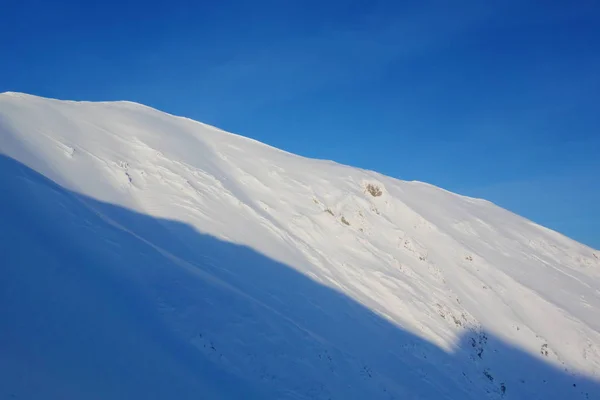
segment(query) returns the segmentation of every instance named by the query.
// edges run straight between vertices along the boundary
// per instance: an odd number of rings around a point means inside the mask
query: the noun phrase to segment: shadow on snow
[[[129,399],[276,398],[317,399],[490,398],[600,399],[599,382],[565,372],[490,335],[466,331],[452,354],[387,321],[355,301],[249,248],[216,239],[180,222],[159,219],[68,191],[15,160],[0,155],[0,322],[0,398],[32,398]],[[473,340],[484,350],[479,358]]]

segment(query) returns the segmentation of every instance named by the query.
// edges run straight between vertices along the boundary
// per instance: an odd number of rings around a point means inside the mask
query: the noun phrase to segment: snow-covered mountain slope
[[[308,159],[187,119],[129,102],[94,103],[61,101],[14,93],[0,95],[0,398],[91,399],[283,398],[296,399],[537,399],[600,399],[600,253],[485,201],[457,195],[421,182],[407,182],[327,161]]]

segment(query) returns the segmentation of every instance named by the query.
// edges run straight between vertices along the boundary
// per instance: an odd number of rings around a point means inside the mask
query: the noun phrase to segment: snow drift
[[[460,196],[420,182],[407,182],[327,161],[308,159],[193,121],[130,102],[89,103],[52,100],[16,93],[3,93],[0,102],[0,397],[21,399],[242,398],[337,399],[501,399],[600,399],[600,253],[486,201]]]

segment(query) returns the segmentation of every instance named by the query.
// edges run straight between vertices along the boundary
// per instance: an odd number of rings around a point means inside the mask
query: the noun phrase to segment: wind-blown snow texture
[[[301,399],[536,399],[600,399],[600,253],[483,200],[460,196],[421,182],[407,182],[327,161],[308,159],[193,121],[130,102],[93,103],[60,101],[6,92],[0,98],[0,398],[33,399],[125,399],[278,398]]]

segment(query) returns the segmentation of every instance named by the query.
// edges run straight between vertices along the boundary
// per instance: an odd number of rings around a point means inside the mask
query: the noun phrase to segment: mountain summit
[[[263,399],[600,399],[600,253],[484,200],[464,197],[421,182],[408,182],[328,161],[304,158],[210,126],[130,102],[71,102],[14,93],[0,94],[0,366],[0,398],[31,399]]]

